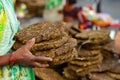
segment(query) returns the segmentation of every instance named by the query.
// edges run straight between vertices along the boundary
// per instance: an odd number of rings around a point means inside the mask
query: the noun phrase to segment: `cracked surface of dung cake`
[[[62,22],[57,23],[56,21],[56,23],[50,22],[40,22],[42,23],[37,23],[30,26],[24,29],[19,31],[15,36],[14,39],[19,41],[23,43],[25,43],[29,41],[30,39],[35,38],[36,43],[43,41],[46,41],[52,39],[58,38],[58,37],[62,35],[60,34],[64,34],[64,30],[65,32],[64,27],[65,24]]]
[[[64,44],[58,48],[54,49],[47,50],[45,51],[41,51],[35,52],[35,55],[38,56],[45,56],[53,58],[56,56],[58,56],[62,54],[65,54],[73,49],[77,44],[76,40],[72,38],[69,38],[67,42],[67,43]]]
[[[61,46],[65,43],[67,42],[69,37],[68,38],[67,34],[63,36],[54,40],[46,41],[39,43],[34,44],[32,48],[31,47],[31,51],[45,50],[52,49],[53,48],[57,48]],[[17,42],[13,45],[13,47],[15,50],[19,48],[24,44]]]
[[[52,65],[56,65],[60,64],[71,61],[72,60],[76,58],[77,56],[77,52],[75,48],[74,49],[65,54],[60,55],[55,57],[54,59],[53,57],[53,61],[49,64]]]

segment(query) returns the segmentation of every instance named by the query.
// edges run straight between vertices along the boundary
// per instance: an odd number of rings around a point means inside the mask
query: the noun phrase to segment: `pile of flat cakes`
[[[99,63],[99,66],[98,66],[100,70],[99,71],[95,71],[89,74],[88,75],[89,79],[92,80],[120,80],[120,62],[119,64],[117,56],[120,52],[115,49],[114,45],[114,41],[110,41],[110,42],[106,44],[103,46],[102,45],[101,52],[104,58],[101,66]]]
[[[101,51],[103,55],[104,58],[103,63],[105,63],[106,66],[104,67],[105,68],[101,67],[102,71],[98,73],[99,72],[96,72],[89,74],[89,78],[92,80],[104,80],[102,79],[107,80],[120,80],[120,63],[118,62],[118,58],[116,57],[119,53],[120,55],[120,52],[115,49],[114,45],[114,41],[113,41],[109,42],[109,43],[104,45],[101,49]]]
[[[67,28],[68,34],[74,38],[75,38],[75,35],[82,32],[80,30],[78,27],[74,26],[70,28]]]
[[[120,80],[120,63],[118,63],[115,67],[111,68],[107,73],[107,75],[111,77],[116,80]]]
[[[42,16],[43,14],[44,9],[45,7],[46,1],[44,0],[19,0],[26,5],[28,10],[28,13],[32,16],[30,17],[38,16]]]
[[[110,80],[112,79],[111,77],[107,76],[109,77],[106,76],[106,79],[105,79],[101,76],[101,79],[97,79],[93,76],[96,74],[96,75],[103,74],[101,75],[105,74],[107,75],[108,73],[109,75],[111,74],[107,72],[114,67],[116,66],[116,62],[118,61],[114,60],[114,55],[112,55],[117,53],[112,53],[108,52],[109,53],[104,53],[105,50],[108,51],[108,50],[114,52],[116,51],[113,51],[113,48],[109,49],[107,47],[112,43],[110,38],[109,35],[109,31],[105,30],[98,30],[94,31],[87,31],[80,33],[76,34],[76,38],[78,39],[78,57],[75,59],[69,62],[67,67],[65,69],[64,67],[64,72],[63,72],[65,77],[69,80],[81,80],[79,79],[88,80]],[[110,56],[106,57],[106,55],[107,54]],[[103,50],[104,48],[104,52]],[[110,78],[111,78],[111,79],[108,79]]]
[[[114,41],[110,41],[110,42],[106,44],[103,46],[102,45],[101,51],[103,55],[104,58],[108,60],[112,60],[114,57],[115,55],[117,57],[120,53],[120,51],[117,50],[114,45],[115,44]]]
[[[91,30],[87,31],[82,31],[82,32],[75,35],[75,37],[78,41],[78,45],[79,44],[85,44],[84,46],[83,47],[85,46],[85,50],[87,48],[92,49],[96,49],[100,47],[100,45],[102,45],[107,43],[109,43],[107,42],[111,40],[109,36],[110,32],[109,30]],[[91,47],[89,47],[90,44]],[[85,43],[87,43],[86,45]],[[87,47],[87,45],[88,45],[88,46]],[[84,43],[83,43],[83,42],[84,42]]]
[[[53,69],[49,68],[35,68],[34,70],[36,75],[39,79],[40,80],[65,80],[64,77],[63,77],[57,72]]]
[[[89,74],[88,75],[89,79],[92,80],[120,80],[120,63],[116,62],[118,61],[114,61],[110,62],[110,60],[108,64],[108,61],[105,65],[107,66],[105,67],[100,66],[102,70],[101,72],[93,72]]]
[[[16,41],[14,45],[13,44],[13,49],[17,50],[19,48],[23,45],[27,43],[30,39],[35,38],[35,43],[31,49],[31,51],[34,55],[39,56],[43,56],[50,57],[54,60],[50,63],[49,64],[53,66],[56,65],[62,64],[66,62],[70,61],[76,57],[77,56],[77,52],[75,48],[73,48],[77,45],[77,41],[69,36],[68,35],[65,30],[66,30],[65,27],[66,29],[66,24],[63,22],[40,22],[42,23],[37,23],[30,26],[21,30],[16,34],[14,38]]]

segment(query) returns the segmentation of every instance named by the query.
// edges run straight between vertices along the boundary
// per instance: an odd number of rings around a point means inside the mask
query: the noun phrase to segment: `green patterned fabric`
[[[15,41],[14,42],[13,38],[15,34],[19,29],[20,24],[19,23],[17,20],[16,16],[15,15],[13,6],[11,0],[0,0],[0,55],[4,55],[9,54],[9,52],[11,48]],[[35,80],[34,74],[32,69],[30,68],[28,68],[17,65],[12,66],[8,65],[9,66],[1,67],[0,70],[0,80]]]

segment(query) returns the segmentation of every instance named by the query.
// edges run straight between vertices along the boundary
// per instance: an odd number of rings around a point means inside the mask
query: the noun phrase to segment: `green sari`
[[[15,15],[13,5],[11,1],[12,0],[0,0],[0,56],[5,55],[10,53],[11,48],[15,41],[14,42],[13,38],[15,34],[19,29],[20,24],[19,23],[17,20],[17,19]],[[30,68],[28,68],[17,65],[12,66],[8,65],[9,66],[1,67],[0,70],[0,80],[35,80],[34,74],[32,69]]]

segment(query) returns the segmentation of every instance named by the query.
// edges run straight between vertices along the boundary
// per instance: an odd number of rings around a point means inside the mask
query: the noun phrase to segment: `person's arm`
[[[0,67],[7,65],[9,65],[9,57],[10,59],[9,55],[3,55],[5,56],[0,56]]]
[[[12,64],[12,65],[15,64],[21,65],[27,67],[47,67],[50,65],[42,63],[45,61],[45,62],[48,61],[46,62],[52,61],[52,59],[47,57],[38,56],[34,56],[30,51],[31,48],[35,42],[35,39],[30,40],[26,45],[25,45],[20,48],[16,51],[12,53],[12,56],[11,54],[3,56],[0,57],[0,67]]]
[[[115,45],[116,49],[120,51],[120,31],[119,31],[116,36],[115,39]]]

